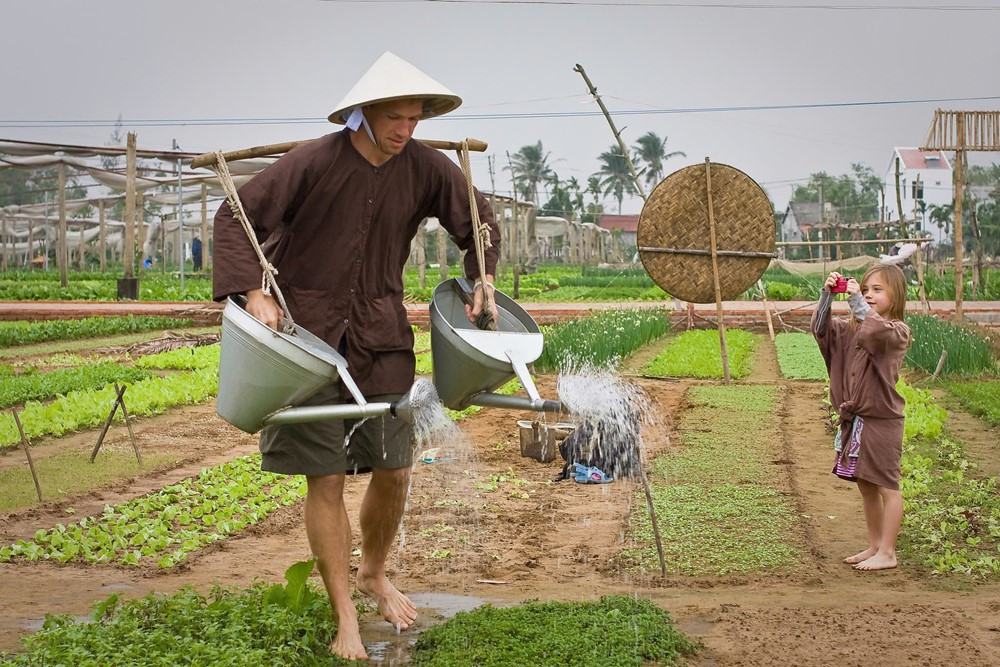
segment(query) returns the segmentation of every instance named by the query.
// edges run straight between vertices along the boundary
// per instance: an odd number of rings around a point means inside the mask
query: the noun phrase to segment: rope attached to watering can
[[[486,287],[485,249],[492,247],[489,227],[481,221],[478,207],[475,197],[470,161],[468,139],[461,141],[461,147],[458,152],[461,168],[466,178],[477,261],[485,299],[484,307],[492,312],[495,299],[492,290]]]
[[[266,258],[261,248],[238,195],[236,186],[229,171],[227,163],[221,151],[215,151],[216,162],[210,166],[217,175],[224,190],[233,215],[242,225],[254,249],[263,270],[261,287],[264,294],[270,296],[273,291],[284,313],[282,328],[285,333],[291,333],[294,329],[294,323],[292,317],[275,278],[278,271]]]

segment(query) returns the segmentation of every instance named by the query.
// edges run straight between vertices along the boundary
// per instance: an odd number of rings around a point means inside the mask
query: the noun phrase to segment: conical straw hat
[[[420,98],[424,100],[422,120],[447,113],[457,108],[462,102],[461,98],[411,64],[390,52],[385,52],[368,70],[341,101],[328,118],[331,123],[344,124],[348,115],[355,107],[399,99]]]

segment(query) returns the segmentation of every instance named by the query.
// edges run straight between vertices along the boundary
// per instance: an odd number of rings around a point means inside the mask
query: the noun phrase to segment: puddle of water
[[[393,667],[409,663],[413,648],[421,631],[437,623],[450,618],[461,611],[470,611],[486,603],[484,599],[467,596],[439,593],[416,593],[409,596],[418,609],[418,620],[413,630],[400,633],[376,615],[369,620],[362,620],[361,632],[366,641],[366,648],[371,664]]]

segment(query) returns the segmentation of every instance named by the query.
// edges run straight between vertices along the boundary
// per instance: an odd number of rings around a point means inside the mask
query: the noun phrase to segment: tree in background
[[[539,203],[539,184],[548,183],[556,176],[549,162],[550,153],[545,152],[540,139],[536,144],[524,146],[511,156],[512,165],[506,168],[513,171],[512,176],[517,191],[525,200],[535,203]]]
[[[600,154],[598,158],[601,166],[595,176],[599,177],[599,185],[602,195],[606,196],[610,195],[614,197],[618,203],[618,213],[621,214],[622,202],[626,194],[637,194],[637,190],[630,171],[627,160],[618,145],[612,145],[609,150]]]
[[[852,174],[846,174],[834,177],[822,172],[811,174],[808,184],[796,187],[790,200],[795,203],[812,202],[822,202],[834,204],[839,209],[842,222],[876,222],[881,220],[879,197],[882,185],[882,181],[869,166],[858,163],[852,163]]]
[[[660,183],[664,177],[664,162],[675,157],[686,157],[685,153],[681,151],[666,152],[666,147],[668,139],[666,135],[661,139],[656,133],[650,131],[640,137],[632,147],[636,156],[645,166],[642,173],[648,185],[654,186]]]

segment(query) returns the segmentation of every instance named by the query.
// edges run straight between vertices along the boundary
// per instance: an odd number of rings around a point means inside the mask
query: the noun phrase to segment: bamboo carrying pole
[[[283,154],[299,146],[315,140],[304,140],[257,146],[223,153],[223,158],[228,162]],[[430,147],[445,150],[460,150],[463,146],[463,142],[422,139],[416,139],[421,143]],[[214,152],[199,155],[191,160],[191,168],[207,167],[215,163],[216,158]],[[469,151],[482,152],[488,149],[488,144],[482,140],[466,139]]]
[[[34,484],[39,502],[42,503],[42,493],[40,483],[30,450],[29,444],[16,410],[11,410],[20,436],[20,443],[26,457]]]
[[[716,230],[714,214],[712,191],[710,161],[707,156],[705,160],[706,170],[706,182],[708,215],[709,221],[711,255],[717,311],[718,327],[720,339],[720,346],[724,380],[725,385],[730,383],[730,376],[723,318],[723,311],[718,263],[718,256]]]

